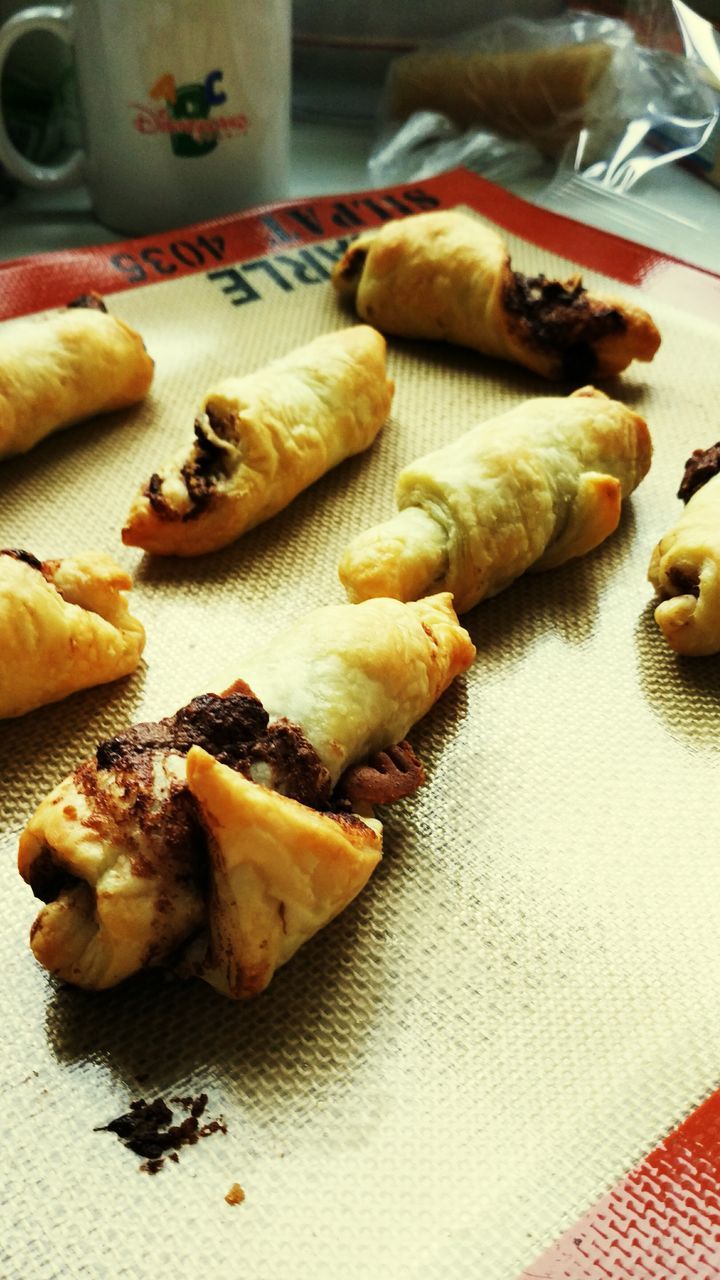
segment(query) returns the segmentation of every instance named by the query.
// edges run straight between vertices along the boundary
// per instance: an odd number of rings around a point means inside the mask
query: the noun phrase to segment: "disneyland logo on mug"
[[[244,113],[211,116],[210,111],[227,103],[227,94],[219,87],[223,79],[223,72],[217,69],[208,73],[202,81],[177,86],[174,75],[167,73],[163,74],[149,91],[150,98],[165,103],[160,107],[134,102],[128,104],[136,113],[132,126],[141,134],[169,134],[174,155],[190,158],[205,155],[216,147],[219,139],[247,132],[249,121]]]

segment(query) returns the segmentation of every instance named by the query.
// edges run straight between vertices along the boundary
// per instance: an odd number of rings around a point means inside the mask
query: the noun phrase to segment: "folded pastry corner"
[[[333,269],[332,281],[338,293],[353,303],[359,316],[385,333],[411,338],[447,341],[520,364],[549,379],[579,382],[620,373],[634,360],[651,361],[660,344],[660,335],[648,312],[628,301],[586,291],[578,275],[564,281],[528,276],[513,270],[505,242],[494,229],[459,211],[436,211],[412,215],[386,224],[379,230],[359,234]]]
[[[195,422],[195,439],[152,476],[135,497],[122,532],[123,542],[159,554],[193,556],[221,548],[286,507],[300,492],[346,458],[370,447],[388,415],[394,388],[385,371],[385,338],[370,326],[358,325],[320,337],[246,377],[224,379],[208,392]]]
[[[152,381],[154,366],[138,333],[122,320],[108,313],[96,295],[86,295],[61,311],[28,320],[4,322],[0,327],[0,459],[24,452],[54,431],[98,414],[129,407],[144,397]]]
[[[94,759],[83,763],[44,800],[20,836],[19,871],[45,903],[33,927],[31,945],[38,960],[61,979],[93,990],[110,986],[149,965],[168,965],[199,974],[230,995],[243,996],[263,988],[278,965],[360,891],[381,854],[380,825],[353,812],[408,796],[423,780],[422,768],[403,739],[458,674],[471,665],[476,649],[455,615],[449,594],[407,605],[394,600],[372,600],[363,605],[328,606],[302,618],[248,656],[243,677],[219,693],[203,694],[163,721],[134,725],[98,746]]]
[[[363,888],[380,859],[382,850],[381,823],[349,813],[319,812],[284,795],[261,787],[219,762],[200,748],[192,747],[187,760],[188,787],[197,803],[208,838],[211,872],[209,944],[204,954],[200,951],[193,971],[221,992],[234,998],[245,998],[265,989],[277,968],[291,958],[298,948],[342,911]]]
[[[686,464],[685,474],[678,495],[687,503],[680,517],[653,550],[648,573],[649,580],[663,598],[655,610],[654,618],[672,649],[685,656],[707,656],[720,652],[720,473],[720,443],[705,450],[696,450]]]
[[[27,550],[3,549],[0,553],[0,639],[4,656],[0,668],[0,718],[16,717],[45,704],[57,701],[76,691],[123,677],[137,668],[145,643],[144,626],[130,612],[125,593],[132,585],[130,577],[107,553],[97,551],[41,562]]]
[[[477,426],[447,446],[406,466],[397,477],[396,496],[398,515],[358,535],[344,551],[338,570],[350,599],[357,602],[378,595],[410,600],[430,592],[451,591],[458,613],[501,591],[525,571],[551,569],[595,548],[618,526],[622,500],[633,491],[650,468],[652,445],[646,422],[640,416],[595,388],[585,387],[568,396],[533,399]]]
[[[45,905],[32,926],[30,940],[35,958],[54,976],[85,989],[100,990],[113,986],[138,970],[162,959],[175,944],[203,922],[204,910],[197,846],[200,835],[182,793],[180,760],[148,758],[145,774],[126,759],[115,771],[98,770],[92,762],[80,767],[43,800],[20,836],[18,871]]]

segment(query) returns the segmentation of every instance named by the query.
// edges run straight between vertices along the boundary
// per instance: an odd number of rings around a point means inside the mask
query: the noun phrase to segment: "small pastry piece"
[[[118,679],[137,669],[146,638],[142,624],[130,614],[124,592],[133,585],[127,573],[109,556],[101,552],[89,552],[79,556],[41,562],[25,550],[0,550],[0,718],[16,717],[79,690]]]
[[[350,803],[387,802],[411,790],[397,779],[380,759],[370,793],[351,766],[400,742],[474,656],[474,648],[445,594],[410,606],[391,599],[328,607],[314,612],[263,645],[243,664],[249,683],[239,680],[220,694],[206,693],[163,722],[137,725],[99,746],[94,760],[81,766],[43,801],[20,837],[19,870],[46,904],[33,926],[31,945],[38,960],[55,975],[91,990],[111,986],[143,967],[176,961],[180,949],[190,944],[181,967],[235,997],[258,991],[301,942],[342,908],[362,886],[380,856],[380,824],[349,812]],[[393,755],[396,771],[422,776],[405,750]]]
[[[649,579],[663,599],[656,609],[654,617],[669,644],[676,652],[688,656],[703,656],[720,652],[720,473],[720,442],[707,450],[696,450],[686,464],[686,469],[678,494],[686,503],[685,509],[675,524],[656,546],[652,554],[648,575]]]
[[[590,386],[568,396],[531,400],[498,417],[481,424],[446,447],[416,461],[402,470],[395,485],[399,515],[359,535],[344,552],[338,572],[351,600],[357,601],[380,595],[409,600],[437,590],[451,590],[458,613],[501,591],[526,570],[551,569],[598,546],[618,526],[622,499],[631,493],[649,469],[652,445],[645,421],[635,413]]]
[[[369,326],[359,326],[327,334],[247,377],[226,379],[209,391],[195,424],[195,441],[152,477],[134,501],[122,533],[123,542],[155,553],[192,556],[220,548],[287,506],[297,494],[347,457],[369,448],[388,415],[394,387],[385,373],[385,341]]]
[[[62,311],[35,319],[7,322],[0,326],[0,459],[25,452],[52,432],[95,415],[130,406],[144,397],[151,383],[154,366],[138,333],[123,321],[106,313],[102,302],[91,294]]]
[[[276,968],[285,963],[303,943],[343,910],[362,889],[382,856],[382,824],[350,813],[321,813],[281,794],[255,784],[195,746],[187,758],[188,787],[197,802],[208,837],[212,885],[209,908],[209,948],[203,939],[200,975],[222,993],[238,999],[257,993],[267,986]]]
[[[448,49],[414,52],[393,61],[388,77],[387,110],[391,118],[402,121],[417,110],[441,112],[463,129],[478,124],[510,137],[527,139],[547,155],[553,155],[582,127],[584,109],[592,91],[607,70],[613,53],[611,46],[600,41],[495,54]]]
[[[359,234],[333,269],[333,284],[340,295],[353,301],[358,315],[385,333],[406,337],[447,341],[470,347],[484,354],[514,361],[549,379],[578,381],[620,373],[633,359],[652,360],[661,338],[649,314],[632,304],[602,295],[588,294],[577,276],[563,282],[547,280],[543,275],[531,278],[512,270],[508,252],[499,234],[475,218],[451,210],[413,215],[384,225],[379,231]]]

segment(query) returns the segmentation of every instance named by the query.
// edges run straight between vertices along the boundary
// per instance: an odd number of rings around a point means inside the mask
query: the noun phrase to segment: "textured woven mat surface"
[[[196,406],[215,377],[249,371],[317,334],[352,322],[322,280],[285,292],[269,280],[260,300],[235,308],[216,280],[198,276],[113,296],[110,307],[139,328],[158,366],[154,386],[144,406],[63,432],[1,470],[0,541],[47,558],[94,546],[113,552],[135,577],[132,601],[149,634],[144,665],[134,677],[0,726],[3,1075],[6,1099],[0,1271],[9,1277],[196,1275],[395,1277],[467,1276],[510,1280],[712,1090],[720,1077],[720,867],[712,808],[718,769],[718,660],[679,660],[666,647],[653,621],[647,566],[652,548],[680,509],[674,496],[687,453],[715,441],[720,332],[657,303],[650,307],[665,339],[653,365],[636,366],[606,389],[647,416],[655,444],[654,463],[612,539],[589,557],[546,575],[527,577],[465,618],[479,651],[476,663],[413,734],[429,778],[419,795],[385,812],[385,860],[358,901],[294,959],[255,1002],[234,1006],[205,987],[152,973],[99,997],[57,987],[36,967],[26,941],[36,904],[14,868],[16,831],[52,784],[127,721],[168,714],[229,667],[242,676],[242,655],[288,617],[342,597],[335,566],[350,535],[391,512],[394,478],[400,465],[524,398],[556,391],[528,373],[455,349],[392,341],[388,364],[397,389],[391,418],[372,450],[323,479],[277,518],[225,550],[195,561],[154,561],[121,546],[118,534],[135,488],[191,433]],[[138,1097],[202,1092],[228,1125],[151,1179],[111,1134],[92,1132]],[[510,237],[517,268],[562,273],[571,265]],[[247,1192],[244,1204],[231,1208],[223,1198],[234,1181]]]

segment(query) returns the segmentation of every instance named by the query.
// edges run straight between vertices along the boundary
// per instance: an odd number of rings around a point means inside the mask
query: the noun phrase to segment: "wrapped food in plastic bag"
[[[370,174],[377,184],[422,179],[460,164],[558,211],[674,253],[681,224],[685,256],[712,269],[717,261],[702,211],[717,199],[711,187],[696,182],[693,218],[687,214],[687,184],[694,182],[674,161],[720,185],[720,37],[713,26],[681,0],[629,0],[623,21],[573,10],[549,20],[502,19],[394,60],[387,77],[381,131],[370,159]]]
[[[555,158],[583,126],[589,100],[607,74],[615,52],[632,41],[632,32],[623,22],[591,14],[570,12],[560,17],[537,21],[509,16],[395,59],[389,70],[382,106],[383,130],[369,161],[373,180],[387,181],[426,177],[461,163],[501,182],[540,167],[544,157]]]

